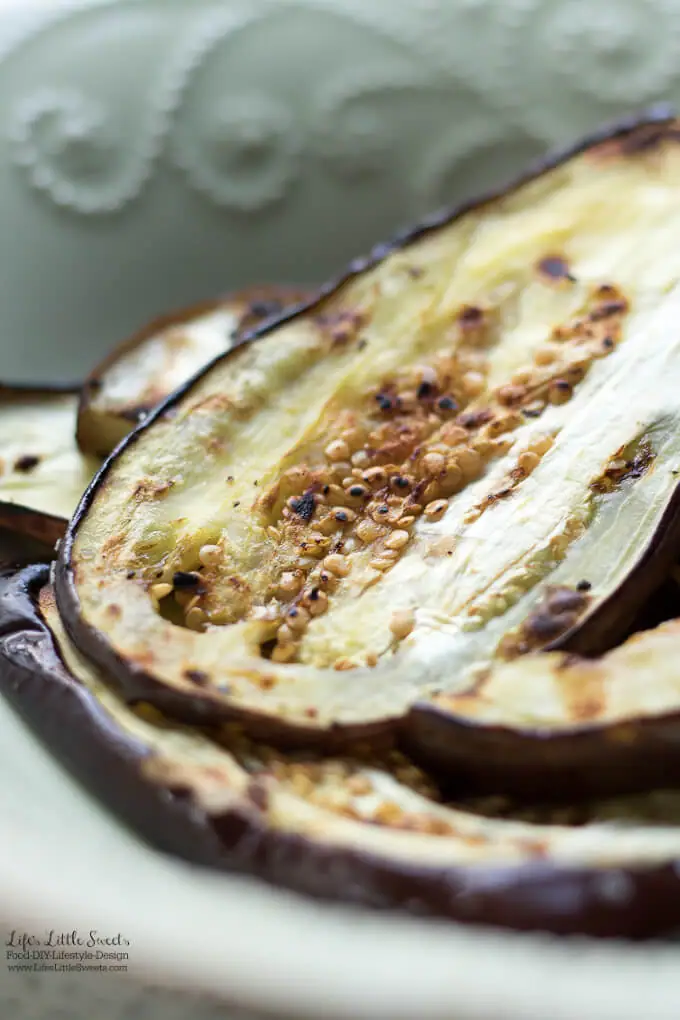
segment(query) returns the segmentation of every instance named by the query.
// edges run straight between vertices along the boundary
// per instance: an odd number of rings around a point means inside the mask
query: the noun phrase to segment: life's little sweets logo
[[[96,929],[63,931],[51,929],[38,933],[15,929],[5,938],[4,945],[8,970],[15,972],[83,971],[126,972],[128,968],[130,941],[121,933],[106,933]]]

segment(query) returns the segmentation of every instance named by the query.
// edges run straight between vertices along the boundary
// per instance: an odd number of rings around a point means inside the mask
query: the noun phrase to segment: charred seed
[[[178,571],[173,574],[173,587],[177,590],[187,590],[195,588],[200,583],[200,576],[196,573],[192,572]]]

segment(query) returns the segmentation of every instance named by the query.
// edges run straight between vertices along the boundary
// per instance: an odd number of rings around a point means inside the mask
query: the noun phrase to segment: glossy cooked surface
[[[484,671],[584,630],[623,588],[634,604],[637,572],[677,523],[673,505],[680,401],[680,339],[674,327],[680,308],[680,148],[671,131],[648,148],[609,142],[593,147],[509,193],[424,234],[349,279],[326,299],[216,363],[120,454],[100,484],[64,551],[57,595],[73,636],[133,689],[135,679],[158,681],[166,690],[312,729],[338,724],[369,723],[402,715],[419,699],[473,691]],[[638,598],[648,590],[641,571]]]
[[[531,882],[533,865],[593,869],[643,869],[667,863],[680,854],[679,806],[677,793],[657,791],[644,798],[619,798],[588,804],[574,811],[536,807],[518,810],[498,797],[461,808],[446,803],[432,781],[400,753],[323,758],[280,753],[246,740],[237,727],[226,726],[210,735],[174,724],[147,706],[134,711],[119,698],[74,649],[63,628],[49,586],[40,591],[39,608],[67,668],[108,716],[116,739],[139,741],[144,749],[140,766],[143,777],[150,783],[187,791],[193,803],[211,818],[242,812],[254,828],[263,827],[275,837],[300,836],[306,870],[315,871],[315,853],[322,869],[325,851],[357,853],[357,864],[366,859],[397,874],[404,868],[415,870],[426,883],[429,869],[446,868],[452,876],[466,868],[471,890],[478,876],[495,876],[497,895],[502,898],[511,880]],[[629,890],[627,873],[617,870],[617,905],[624,915]],[[326,893],[342,896],[344,889],[333,886],[334,874],[326,872]],[[561,914],[580,913],[585,904],[564,902]],[[548,895],[543,906],[548,916],[555,909]],[[539,885],[545,877],[538,870],[535,877]]]
[[[83,454],[76,445],[75,428],[78,393],[46,389],[0,388],[0,521],[7,526],[54,541],[63,529],[100,464],[99,459]],[[40,516],[47,518],[41,532]]]
[[[199,306],[156,320],[131,339],[118,347],[94,370],[84,387],[78,414],[78,443],[83,450],[103,456],[111,452],[118,442],[162,400],[211,360],[228,349],[246,332],[265,320],[280,315],[284,308],[303,300],[305,293],[292,287],[276,286],[259,286],[230,295],[222,300]]]

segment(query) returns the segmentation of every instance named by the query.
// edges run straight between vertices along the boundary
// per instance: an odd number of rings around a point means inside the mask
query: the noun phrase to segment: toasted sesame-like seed
[[[406,515],[408,516],[401,517],[398,523],[399,523],[400,528],[406,528],[412,525],[416,518],[411,515]]]
[[[311,777],[301,772],[296,772],[291,779],[291,783],[294,791],[298,796],[307,797],[314,789],[314,784]]]
[[[554,441],[553,437],[549,435],[544,435],[534,440],[532,444],[532,449],[540,456],[544,455],[552,446]]]
[[[356,668],[356,664],[347,658],[339,658],[334,664],[333,669],[339,671],[343,671],[350,670]]]
[[[431,481],[426,486],[421,495],[424,501],[428,503],[435,499],[440,498],[442,494],[441,491],[441,486],[439,480]]]
[[[390,512],[390,508],[387,503],[381,502],[380,504],[369,506],[369,513],[377,523],[382,523],[387,521]]]
[[[412,372],[415,382],[419,385],[424,384],[435,385],[437,381],[437,375],[436,371],[432,366],[426,365],[418,365],[413,368]]]
[[[446,458],[440,453],[429,452],[423,457],[423,466],[430,474],[437,474],[443,471],[446,466]]]
[[[323,566],[329,571],[339,577],[346,577],[350,572],[350,564],[346,557],[338,553],[334,553],[326,557],[323,562]]]
[[[338,530],[339,525],[332,513],[316,522],[317,530],[323,535],[328,536]]]
[[[313,544],[318,545],[326,543],[327,537],[322,533],[316,530],[308,532],[305,538],[305,542],[309,544]]]
[[[528,474],[532,472],[537,467],[540,462],[540,458],[537,453],[530,451],[525,451],[518,457],[518,465],[521,470]]]
[[[289,644],[295,640],[295,637],[290,627],[286,624],[282,624],[278,629],[276,635],[277,641],[282,645]]]
[[[195,607],[199,605],[200,599],[200,595],[193,595],[186,604],[184,608],[185,614],[186,615],[192,611]]]
[[[340,435],[340,439],[344,441],[350,449],[354,446],[356,446],[361,442],[362,436],[361,431],[357,428],[350,427],[343,429]]]
[[[373,787],[368,777],[360,774],[355,774],[347,779],[345,785],[346,790],[353,795],[357,796],[366,795],[372,792]],[[366,658],[369,665],[368,660],[368,654]]]
[[[520,403],[526,394],[526,387],[514,384],[509,384],[501,387],[497,392],[498,401],[506,406],[511,406]]]
[[[333,508],[332,513],[336,521],[340,522],[342,524],[351,523],[356,520],[357,515],[354,511],[347,507],[337,506]]]
[[[488,439],[482,436],[480,436],[474,440],[473,447],[480,456],[485,459],[491,456],[496,451],[495,443]]]
[[[309,622],[310,616],[306,609],[300,606],[295,606],[289,610],[286,618],[287,624],[291,630],[297,633],[305,629]]]
[[[424,513],[427,518],[431,520],[439,520],[444,514],[447,508],[448,504],[446,500],[440,499],[429,503],[424,509]]]
[[[458,425],[446,425],[441,433],[442,440],[449,446],[455,446],[468,441],[468,434],[465,429]]]
[[[404,411],[408,411],[413,410],[416,404],[417,398],[416,392],[413,390],[405,390],[400,392],[398,398],[401,410]]]
[[[461,384],[465,394],[469,397],[474,397],[480,394],[483,390],[485,386],[485,376],[480,372],[471,370],[464,373],[461,380]]]
[[[158,583],[151,586],[150,593],[154,600],[159,601],[169,595],[173,590],[173,586],[168,583]]]
[[[281,576],[278,585],[278,589],[285,595],[295,595],[300,589],[302,585],[302,577],[297,573],[289,571],[285,571]]]
[[[297,646],[294,642],[293,644],[277,645],[273,649],[271,657],[272,661],[282,663],[286,663],[292,661],[297,653]]]
[[[219,545],[207,544],[200,548],[199,553],[199,561],[205,566],[214,566],[219,564],[222,559],[222,551]]]
[[[402,530],[400,527],[398,530],[391,532],[388,539],[384,542],[387,549],[404,549],[411,537],[408,531]]]
[[[456,463],[459,468],[466,479],[471,479],[477,477],[483,468],[483,463],[482,459],[477,451],[471,448],[466,448],[457,452],[456,457]]]
[[[346,441],[342,439],[337,439],[328,444],[324,451],[327,459],[334,462],[346,461],[350,455],[350,449]]]
[[[452,462],[447,468],[445,474],[439,481],[440,490],[447,495],[453,495],[459,488],[463,479],[463,474],[460,468],[456,462]]]
[[[558,379],[549,385],[548,395],[551,403],[557,405],[565,403],[572,397],[572,387],[569,382],[563,379]]]
[[[403,810],[397,803],[386,801],[377,806],[373,816],[373,820],[379,823],[388,825],[398,823],[404,816]]]
[[[197,606],[193,606],[187,613],[185,620],[186,626],[191,629],[196,629],[204,623],[206,618],[204,611]]]
[[[322,570],[319,576],[319,584],[330,592],[334,592],[337,587],[337,578],[334,573],[331,573],[330,570]]]
[[[369,520],[360,521],[355,530],[356,535],[363,543],[369,543],[379,538],[382,533],[382,529],[373,522]]]
[[[378,663],[379,659],[378,655],[374,652],[368,652],[365,657],[365,661],[367,666],[371,668],[375,667]]]
[[[397,610],[392,615],[389,626],[392,633],[398,640],[405,638],[411,633],[415,624],[415,617],[412,610]]]
[[[534,354],[534,361],[537,366],[544,366],[550,364],[555,361],[556,353],[551,347],[543,347],[537,349]]]
[[[378,557],[377,557],[369,562],[369,566],[376,571],[383,572],[389,570],[394,564],[394,559],[390,557],[389,558],[386,553]]]
[[[351,461],[352,465],[359,468],[365,468],[370,462],[370,456],[365,450],[360,450],[351,456]]]
[[[345,477],[351,473],[352,466],[350,462],[343,460],[330,465],[333,477],[340,481]]]
[[[324,614],[328,608],[328,597],[324,592],[314,588],[309,597],[309,613],[313,616],[319,616]]]
[[[363,472],[362,477],[367,484],[371,485],[384,483],[386,480],[386,473],[383,467],[375,466],[377,467],[372,467]]]

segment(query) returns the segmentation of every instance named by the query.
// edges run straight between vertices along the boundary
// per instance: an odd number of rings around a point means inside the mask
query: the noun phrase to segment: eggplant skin
[[[680,862],[622,871],[561,868],[547,862],[512,868],[420,868],[354,851],[321,846],[307,837],[268,830],[255,802],[242,802],[214,818],[194,802],[188,790],[159,786],[142,773],[148,751],[142,742],[123,734],[88,691],[64,666],[50,631],[37,612],[36,598],[49,578],[49,567],[34,564],[18,572],[0,572],[0,689],[29,726],[43,739],[68,769],[152,847],[194,863],[231,872],[251,874],[270,883],[325,900],[336,900],[377,909],[400,909],[421,915],[527,931],[544,930],[559,934],[645,939],[674,931],[680,924]]]
[[[677,753],[680,710],[663,716],[613,724],[585,726],[558,733],[499,725],[489,725],[432,705],[420,704],[415,707],[405,728],[404,748],[424,767],[455,778],[456,787],[470,792],[493,794],[499,792],[524,799],[551,802],[577,802],[623,790],[629,795],[653,788],[680,787],[680,758]]]
[[[0,501],[0,526],[53,546],[63,538],[66,530],[67,522],[66,518],[38,511],[23,505]]]
[[[161,343],[167,332],[221,312],[230,315],[237,324],[231,336],[224,336],[224,350],[241,335],[263,323],[277,319],[282,312],[308,299],[309,293],[297,287],[274,284],[255,286],[227,295],[217,300],[195,304],[156,318],[114,349],[95,368],[82,385],[78,410],[76,436],[78,445],[83,452],[101,457],[107,457],[122,439],[174,390],[177,381],[171,383],[164,373],[177,374],[170,349],[159,353],[160,360],[151,378],[148,365],[139,379],[134,378],[135,365],[127,365],[130,374],[128,394],[125,399],[107,393],[110,371],[126,367],[127,361],[151,342]],[[192,367],[185,375],[192,375],[214,356],[214,350],[202,357],[199,343],[190,360]]]

